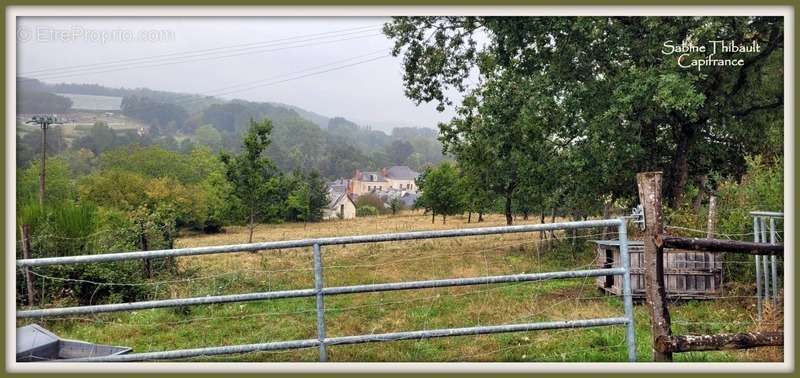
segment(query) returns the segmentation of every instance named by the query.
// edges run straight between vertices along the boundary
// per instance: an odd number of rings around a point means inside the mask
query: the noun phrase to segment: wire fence
[[[526,234],[509,234],[496,237],[485,235],[480,244],[466,242],[462,239],[416,240],[378,244],[331,246],[325,266],[336,283],[365,282],[380,283],[380,273],[411,273],[406,277],[419,280],[451,275],[461,263],[484,276],[495,274],[522,274],[546,271],[550,265],[542,263],[552,255],[542,256],[542,252],[553,240],[542,239]],[[461,323],[479,327],[497,319],[496,309],[491,309],[499,291],[509,291],[522,286],[531,295],[506,314],[511,322],[548,319],[576,308],[585,308],[588,303],[606,312],[622,304],[607,295],[588,295],[595,289],[593,281],[588,276],[574,280],[561,300],[536,289],[536,282],[507,283],[484,288],[470,287],[440,288],[432,295],[400,295],[390,292],[361,294],[356,301],[338,301],[339,297],[331,297],[329,305],[323,309],[324,314],[355,319],[369,319],[381,313],[381,321],[386,324],[386,314],[421,314],[421,321],[412,324],[424,330],[437,325],[453,326],[433,320],[446,308],[477,309],[461,319]],[[90,314],[86,316],[66,316],[46,319],[47,324],[69,323],[82,324],[96,328],[128,329],[132,332],[151,334],[203,324],[219,326],[228,322],[245,322],[254,327],[267,327],[282,317],[298,317],[310,320],[318,311],[311,301],[287,308],[278,306],[265,308],[257,304],[245,303],[238,306],[224,306],[185,315],[162,311],[158,316],[117,316],[113,314]],[[311,256],[305,248],[283,249],[279,259],[260,257],[270,262],[259,269],[233,265],[224,267],[224,272],[213,274],[191,273],[184,277],[136,282],[104,282],[49,275],[34,267],[29,269],[37,278],[55,281],[86,284],[98,287],[131,286],[155,287],[157,292],[151,299],[176,298],[173,286],[190,287],[211,287],[213,295],[218,280],[264,279],[271,291],[273,283],[280,286],[293,279],[303,277],[306,284],[313,267],[303,266]],[[624,337],[615,345],[580,349],[572,348],[565,354],[558,352],[538,353],[525,344],[506,345],[503,337],[491,335],[474,336],[483,347],[482,352],[462,353],[470,348],[460,347],[454,356],[444,352],[432,358],[419,351],[410,360],[511,360],[566,361],[581,355],[590,357],[607,349],[611,355],[604,358],[616,358],[624,345]],[[685,333],[776,325],[776,322],[760,322],[745,311],[731,319],[701,321],[680,318],[679,310],[673,324]],[[364,347],[341,347],[348,350],[345,360],[378,359],[387,357]],[[597,239],[610,233],[579,233],[574,235],[558,230],[559,242],[568,244],[572,241]],[[741,302],[754,302],[756,295],[724,295],[716,299],[732,301],[733,307],[741,307]],[[400,331],[404,323],[364,327],[370,334]],[[246,360],[259,354],[292,356],[292,350],[282,351],[272,350],[247,352],[238,357]],[[591,259],[564,269],[579,270],[598,266],[598,256],[592,253]],[[298,327],[296,335],[314,335],[313,327]],[[162,352],[165,344],[148,345],[145,352]],[[179,338],[171,345],[176,348],[185,347],[193,342]],[[414,341],[413,351],[424,350],[420,345],[431,341],[421,338]],[[224,357],[200,356],[180,358],[191,361]],[[721,261],[722,264],[749,265],[748,261]],[[704,230],[667,226],[704,235]],[[755,233],[719,234],[728,237],[751,236]],[[237,339],[245,341],[252,336],[243,330]],[[188,256],[184,261],[199,262],[202,256]],[[550,335],[568,331],[540,331]],[[248,285],[233,285],[232,290],[240,289]],[[519,349],[522,354],[507,354]],[[342,280],[338,272],[346,272]],[[351,272],[367,272],[361,276]],[[258,340],[267,344],[269,338]],[[304,353],[297,358],[309,358]]]
[[[366,263],[344,264],[332,264],[328,268],[334,271],[339,270],[344,271],[358,269],[374,270],[411,263],[444,259],[448,261],[461,256],[470,256],[483,261],[483,274],[490,274],[499,264],[490,264],[489,259],[493,254],[503,255],[517,248],[526,248],[544,241],[529,238],[524,241],[512,240],[476,250],[451,252],[395,259],[397,261],[382,261]],[[527,283],[511,283],[481,290],[473,290],[465,292],[458,292],[461,288],[437,289],[437,294],[402,300],[379,301],[360,305],[325,308],[322,313],[333,314],[379,307],[385,308],[391,306],[401,308],[411,302],[420,303],[427,301],[423,327],[427,329],[428,321],[434,318],[441,298],[473,297],[499,290],[507,290],[511,287],[531,284]],[[255,318],[267,319],[275,316],[307,314],[320,311],[307,307],[292,311],[279,311],[249,314],[201,317],[164,322],[133,323],[130,327],[139,327],[154,328],[201,322]],[[239,269],[234,272],[227,272],[223,274],[148,282],[141,284],[154,285],[167,285],[208,280],[240,273],[269,275],[288,272],[307,272],[309,268],[297,269],[270,270],[262,269]],[[101,315],[95,314],[89,317],[63,317],[47,321],[73,321],[85,323],[107,324],[118,326],[125,323],[105,320]],[[403,334],[401,335],[387,335],[388,339],[402,339],[406,338],[427,339],[429,335]],[[506,331],[502,329],[491,329],[484,327],[481,329],[461,330],[465,335],[489,331]],[[530,311],[526,314],[528,318],[534,318],[541,312],[562,304],[558,302],[537,311]],[[345,344],[362,341],[361,340],[333,338],[332,345]],[[127,285],[125,282],[91,282],[81,282],[96,285]],[[609,300],[606,296],[576,298],[573,300]],[[576,235],[576,239],[587,239],[601,234]],[[491,295],[483,295],[480,300],[486,304],[492,300]],[[593,267],[598,262],[594,259],[580,267]],[[588,281],[588,274],[582,277],[581,292]],[[66,279],[62,277],[52,277],[36,272],[40,276],[49,279]],[[475,324],[482,324],[481,314],[477,314]],[[367,341],[377,341],[374,336],[366,335]],[[611,324],[624,324],[624,321],[611,320]],[[523,330],[538,328],[530,323]],[[529,232],[538,232],[538,227],[532,227]],[[375,250],[364,250],[369,254],[374,254]],[[570,324],[569,326],[581,326],[584,324]],[[370,296],[381,295],[377,294],[363,294]],[[612,225],[619,221],[614,220]]]

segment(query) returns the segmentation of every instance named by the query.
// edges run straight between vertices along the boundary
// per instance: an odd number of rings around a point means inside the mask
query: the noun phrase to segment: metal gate
[[[777,305],[778,289],[778,280],[776,256],[763,256],[755,255],[755,260],[757,307],[757,313],[760,320],[763,312],[763,300],[770,301],[771,297],[773,306]],[[753,228],[754,242],[777,244],[778,234],[776,226],[776,221],[782,221],[784,216],[782,212],[753,211],[749,213],[753,218]],[[763,282],[763,294],[762,291],[762,280]]]
[[[16,318],[39,318],[160,308],[308,297],[316,297],[317,339],[311,339],[138,353],[67,360],[88,362],[143,361],[306,348],[319,347],[320,361],[327,361],[326,347],[337,345],[475,335],[542,330],[622,325],[626,327],[626,343],[629,361],[636,361],[634,330],[634,318],[630,279],[630,266],[625,219],[609,219],[559,223],[381,234],[203,247],[19,260],[15,263],[19,268],[54,265],[82,264],[130,260],[308,247],[312,247],[315,281],[314,288],[280,291],[256,292],[241,294],[71,307],[23,310],[16,312]],[[623,299],[624,315],[617,317],[440,329],[335,337],[327,337],[324,314],[324,296],[417,289],[536,281],[603,276],[620,274],[623,278]],[[446,279],[332,287],[324,287],[323,280],[322,247],[326,246],[502,234],[593,228],[598,227],[616,227],[618,231],[622,267],[615,268]]]

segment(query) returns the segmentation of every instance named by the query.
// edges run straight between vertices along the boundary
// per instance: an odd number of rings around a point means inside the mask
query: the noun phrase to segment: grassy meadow
[[[324,298],[328,337],[441,328],[616,316],[623,316],[622,299],[602,294],[594,285],[594,278],[333,296]],[[571,235],[558,231],[559,244],[541,240],[539,233],[398,242],[347,246],[323,247],[325,286],[334,286],[590,268],[595,265],[591,240],[600,239],[600,229],[581,230],[572,247]],[[315,338],[315,298],[303,298],[115,313],[67,319],[18,320],[18,326],[34,321],[63,337],[98,343],[128,346],[139,352]],[[539,361],[627,361],[623,326],[584,329],[543,331],[328,347],[329,361]],[[179,275],[152,279],[157,299],[307,288],[313,287],[312,255],[308,248],[178,258]],[[488,215],[484,223],[467,223],[466,217],[450,217],[445,225],[419,213],[302,224],[258,225],[254,241],[292,240],[301,238],[504,225],[502,215]],[[753,299],[743,298],[731,291],[730,297],[714,301],[689,301],[671,305],[674,333],[732,332],[765,328],[756,322]],[[749,361],[782,360],[782,353],[777,347],[750,351],[677,353],[675,361]],[[317,348],[186,359],[182,361],[318,361]],[[206,246],[247,242],[247,228],[229,226],[224,234],[182,236],[175,247]],[[639,361],[650,361],[649,324],[646,307],[636,305],[636,343]],[[538,222],[532,219],[519,224]]]

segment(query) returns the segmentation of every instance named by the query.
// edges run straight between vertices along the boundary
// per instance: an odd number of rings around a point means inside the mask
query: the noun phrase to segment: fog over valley
[[[395,125],[436,128],[437,123],[451,119],[451,109],[438,113],[433,104],[416,105],[404,96],[402,81],[402,58],[389,56],[392,44],[380,31],[387,18],[368,17],[334,18],[263,17],[251,18],[58,18],[24,17],[18,22],[17,76],[38,79],[46,83],[70,83],[95,84],[112,88],[140,88],[190,94],[209,95],[228,100],[234,99],[287,104],[328,117],[343,117],[363,125],[389,132]]]

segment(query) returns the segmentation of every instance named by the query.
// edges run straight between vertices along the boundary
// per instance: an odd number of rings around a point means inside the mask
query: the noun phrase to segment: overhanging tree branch
[[[748,115],[754,112],[763,110],[774,109],[781,107],[784,103],[782,95],[776,101],[768,104],[756,105],[746,109],[734,112],[732,115],[739,117],[743,117]]]

